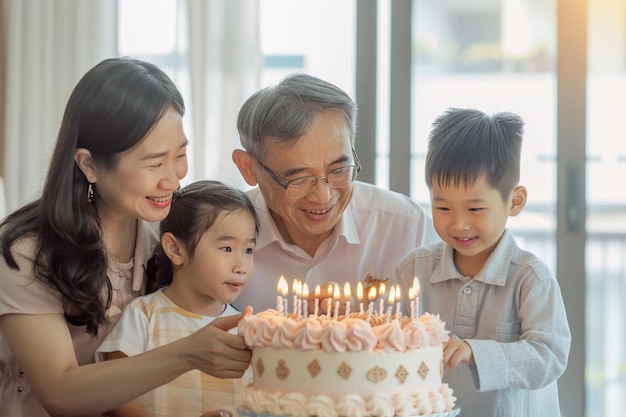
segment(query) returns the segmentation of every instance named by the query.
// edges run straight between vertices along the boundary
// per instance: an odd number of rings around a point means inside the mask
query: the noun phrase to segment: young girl
[[[96,351],[97,360],[133,356],[190,335],[218,317],[239,314],[230,304],[246,286],[253,270],[253,254],[258,228],[258,221],[253,205],[244,193],[215,181],[198,181],[174,193],[171,209],[168,217],[161,222],[161,244],[157,252],[155,265],[159,290],[149,295],[137,298],[127,306],[119,322]],[[241,379],[219,379],[197,371],[192,371],[112,411],[111,416],[147,416],[158,417],[199,416],[205,407],[235,410],[235,395],[241,384]]]
[[[193,369],[221,377],[240,377],[248,367],[251,354],[241,337],[223,331],[237,325],[238,316],[219,319],[190,336],[157,350],[121,360],[94,364],[94,351],[129,301],[146,292],[145,267],[158,241],[158,224],[169,212],[172,195],[187,172],[187,142],[182,122],[185,107],[180,93],[167,75],[154,65],[134,59],[114,58],[102,61],[84,75],[69,98],[41,197],[6,217],[0,225],[0,407],[0,416],[23,417],[72,416],[101,414]]]

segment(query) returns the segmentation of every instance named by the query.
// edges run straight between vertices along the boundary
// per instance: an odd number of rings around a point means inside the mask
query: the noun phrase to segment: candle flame
[[[380,286],[379,291],[379,293],[381,296],[385,294],[386,292],[386,286],[383,282]]]
[[[390,290],[388,298],[388,302],[389,304],[393,304],[395,302],[396,296],[396,289],[393,285],[390,289]]]
[[[349,282],[346,282],[344,286],[344,293],[345,297],[349,299],[351,296],[351,287]]]
[[[415,297],[419,296],[420,290],[420,284],[418,279],[417,276],[414,276],[412,287],[414,289]]]
[[[401,298],[401,290],[400,285],[396,285],[395,288],[395,298],[398,300],[402,299]]]
[[[281,274],[281,276],[278,282],[277,290],[281,295],[286,296],[288,293],[288,286],[287,282],[283,276]]]
[[[415,289],[412,287],[411,286],[408,290],[408,297],[411,301],[415,299],[416,295],[415,294]]]
[[[363,299],[363,286],[362,282],[358,282],[357,287],[357,298],[359,301],[360,303]]]
[[[319,298],[321,291],[320,285],[316,285],[314,293],[316,298]]]
[[[375,300],[377,297],[377,292],[376,287],[371,287],[368,293],[368,300],[371,301]]]
[[[307,284],[305,283],[303,283],[302,288],[302,298],[307,299],[309,295],[309,289]]]
[[[340,289],[338,285],[336,285],[335,287],[334,285],[333,298],[335,300],[339,300],[341,297]]]

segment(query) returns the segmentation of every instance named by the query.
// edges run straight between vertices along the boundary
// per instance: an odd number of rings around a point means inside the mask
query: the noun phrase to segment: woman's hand
[[[251,357],[251,353],[244,341],[243,337],[227,332],[231,329],[236,327],[243,316],[252,314],[252,307],[247,307],[243,314],[219,318],[187,338],[185,351],[192,367],[210,375],[221,378],[236,378],[241,377],[248,367]]]

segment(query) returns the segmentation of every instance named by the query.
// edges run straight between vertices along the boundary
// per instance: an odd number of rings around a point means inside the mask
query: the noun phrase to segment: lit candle
[[[386,292],[386,287],[384,283],[383,283],[380,285],[379,292],[380,297],[379,302],[379,314],[382,315],[384,314],[384,296]]]
[[[277,308],[279,315],[287,315],[287,300],[283,298],[287,295],[288,290],[288,286],[287,282],[283,276],[281,276],[278,282],[277,290],[282,296],[279,295],[277,299]]]
[[[341,297],[339,285],[334,286],[333,299],[335,300],[334,319],[337,319],[339,313],[340,303],[340,299]],[[330,313],[329,311],[329,315],[330,317]]]
[[[415,317],[419,317],[420,311],[419,306],[419,302],[420,286],[419,281],[416,281],[417,285],[416,284],[415,295]]]
[[[420,284],[418,279],[415,275],[414,277],[412,286],[414,293],[415,298],[414,311],[414,317],[418,317],[419,315],[419,304]]]
[[[329,283],[327,286],[326,294],[325,294],[327,298],[326,311],[326,315],[330,317],[332,314],[332,303],[333,285]]]
[[[388,298],[387,320],[388,322],[391,320],[393,305],[394,301],[395,303],[396,296],[395,289],[393,286],[390,288],[390,292]]]
[[[314,295],[315,293],[314,306],[314,315],[317,316],[319,312],[319,299],[321,290],[320,285],[316,285]]]
[[[344,294],[347,300],[346,303],[346,309],[345,314],[347,317],[350,313],[350,305],[351,291],[351,287],[349,283],[350,282],[346,282],[344,286]]]
[[[308,317],[308,305],[309,289],[307,284],[303,282],[302,289],[302,299],[304,303],[303,309],[302,310],[304,319]]]
[[[293,310],[297,320],[298,312],[298,284],[299,280],[297,278],[295,279],[294,279],[292,283],[293,303]]]
[[[415,318],[415,289],[411,286],[408,290],[408,297],[410,301],[410,309],[409,313],[411,318]]]
[[[357,298],[359,302],[360,306],[360,313],[362,313],[364,312],[363,303],[363,286],[362,282],[358,282],[357,287]]]
[[[372,286],[369,291],[368,294],[369,305],[368,306],[367,316],[368,322],[373,311],[373,303],[374,301],[377,297],[377,291],[375,286]]]
[[[395,288],[396,308],[396,317],[400,317],[401,313],[400,309],[401,307],[401,289],[399,285],[396,285]]]

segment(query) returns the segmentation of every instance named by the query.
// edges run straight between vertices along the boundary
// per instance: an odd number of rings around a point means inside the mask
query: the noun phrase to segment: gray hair
[[[248,98],[239,111],[237,123],[241,144],[244,149],[256,157],[263,157],[265,149],[263,137],[270,136],[287,141],[295,140],[303,136],[317,119],[320,113],[329,110],[339,110],[344,114],[350,135],[350,142],[354,143],[357,126],[357,107],[353,100],[342,90],[333,84],[312,76],[300,73],[294,73],[286,77],[278,84],[274,86],[263,88]]]

